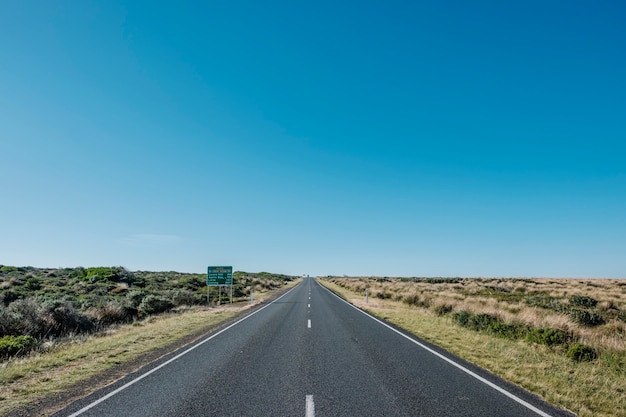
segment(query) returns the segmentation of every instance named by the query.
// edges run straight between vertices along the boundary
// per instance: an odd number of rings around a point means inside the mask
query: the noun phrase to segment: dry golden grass
[[[467,279],[433,283],[421,280],[408,280],[392,279],[380,280],[365,278],[334,278],[333,281],[355,293],[364,295],[368,291],[370,300],[380,298],[411,303],[411,297],[417,296],[420,301],[415,305],[428,307],[439,305],[447,305],[454,311],[467,311],[473,313],[487,313],[500,318],[507,322],[516,322],[536,328],[544,327],[558,329],[571,334],[576,338],[599,349],[611,349],[626,350],[626,322],[615,317],[618,311],[626,312],[626,280],[596,279]],[[570,297],[577,295],[590,297],[598,301],[597,309],[609,318],[606,325],[590,328],[574,322],[570,317],[562,312],[530,305],[525,301],[532,297],[539,298],[552,298],[554,303],[564,307],[568,306]]]
[[[334,278],[321,280],[323,284],[340,294],[350,302],[503,377],[541,396],[551,403],[570,410],[580,416],[626,416],[626,344],[623,337],[625,330],[624,322],[613,318],[602,326],[587,328],[571,321],[568,316],[536,306],[531,306],[520,300],[510,303],[498,296],[498,289],[489,295],[490,287],[506,288],[509,292],[503,294],[516,294],[534,296],[544,294],[557,298],[564,304],[573,295],[586,295],[598,300],[598,310],[610,305],[618,309],[626,310],[626,282],[617,280],[571,280],[567,279],[497,280],[471,279],[445,283],[412,282],[392,279],[382,282],[372,279]],[[518,321],[534,327],[546,327],[570,331],[583,342],[595,346],[601,356],[593,362],[575,362],[565,356],[563,349],[529,344],[523,340],[510,340],[467,329],[456,324],[450,315],[438,315],[436,307],[443,305],[451,307],[453,312],[464,310],[495,315],[507,321]],[[416,294],[420,300],[419,306],[406,304],[406,300],[414,301]],[[369,293],[369,303],[365,303],[365,290]]]

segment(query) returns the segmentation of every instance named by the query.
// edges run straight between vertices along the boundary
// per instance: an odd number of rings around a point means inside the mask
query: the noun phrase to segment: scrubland
[[[298,283],[292,277],[278,274],[235,272],[234,303],[229,305],[230,296],[222,290],[221,306],[217,307],[218,293],[214,287],[211,295],[212,307],[207,306],[206,275],[171,272],[131,272],[118,267],[44,269],[29,267],[0,266],[0,416],[36,404],[47,398],[63,396],[69,391],[76,391],[77,396],[84,395],[92,389],[112,381],[154,359],[153,354],[164,354],[238,314],[249,307],[249,293],[254,290],[254,300],[259,303],[274,291]],[[43,413],[48,414],[60,405],[53,401]],[[84,386],[76,385],[84,381],[92,381]]]
[[[581,416],[626,416],[626,280],[594,279],[552,279],[368,278],[326,277],[322,282],[351,302],[408,330],[446,349],[538,394],[550,402],[568,409]]]

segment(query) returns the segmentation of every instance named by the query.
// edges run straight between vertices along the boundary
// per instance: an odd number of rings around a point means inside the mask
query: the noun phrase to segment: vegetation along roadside
[[[163,355],[202,336],[212,329],[242,313],[250,307],[250,292],[254,290],[254,302],[261,302],[279,290],[295,284],[294,277],[268,273],[234,272],[233,304],[229,303],[231,293],[221,295],[220,301],[214,288],[211,296],[212,308],[207,307],[206,275],[171,272],[131,272],[119,267],[46,269],[27,267],[0,266],[0,415],[48,415],[64,403],[109,383]]]
[[[541,396],[551,403],[567,409],[581,416],[626,416],[626,280],[590,279],[527,279],[371,278],[327,277],[319,281],[348,301],[445,349]]]

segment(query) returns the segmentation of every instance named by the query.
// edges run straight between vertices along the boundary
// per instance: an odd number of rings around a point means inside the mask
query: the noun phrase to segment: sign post
[[[219,295],[218,296],[218,306],[220,301],[221,289],[220,287],[225,286],[231,286],[231,297],[230,301],[232,304],[232,289],[233,281],[232,266],[209,266],[207,270],[207,301],[210,306],[210,286],[217,286]]]

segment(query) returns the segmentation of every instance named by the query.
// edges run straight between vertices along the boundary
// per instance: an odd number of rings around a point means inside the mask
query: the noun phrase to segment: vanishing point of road
[[[407,333],[370,316],[347,303],[324,288],[312,278],[308,278],[272,302],[262,305],[238,321],[108,387],[70,405],[54,416],[169,417],[229,416],[281,417],[380,416],[479,416],[483,417],[564,416],[571,415],[544,402],[539,398]]]

